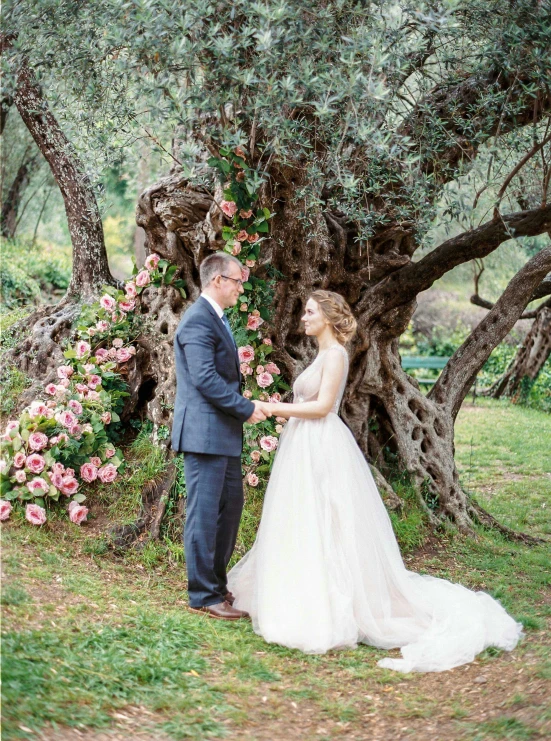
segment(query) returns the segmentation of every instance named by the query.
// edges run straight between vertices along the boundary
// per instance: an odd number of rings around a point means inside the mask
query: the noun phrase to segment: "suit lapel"
[[[233,353],[238,371],[240,372],[240,368],[239,359],[235,344],[232,341],[220,318],[211,304],[201,296],[199,299],[202,303],[202,305],[206,307],[213,318],[217,330]]]

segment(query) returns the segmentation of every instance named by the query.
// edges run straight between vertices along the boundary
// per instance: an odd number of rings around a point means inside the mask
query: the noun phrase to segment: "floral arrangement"
[[[97,303],[83,308],[77,326],[77,341],[63,352],[67,363],[57,368],[57,383],[47,383],[39,397],[23,410],[19,418],[9,421],[0,442],[0,520],[8,519],[15,503],[24,505],[26,519],[34,525],[43,525],[47,519],[47,510],[51,503],[68,499],[68,513],[71,521],[79,525],[87,518],[88,510],[83,504],[87,497],[79,490],[82,483],[91,484],[97,480],[105,484],[115,481],[124,464],[121,452],[113,443],[117,438],[116,428],[127,391],[127,385],[123,377],[126,365],[137,352],[131,340],[139,331],[137,312],[140,294],[147,285],[172,284],[183,293],[183,282],[174,279],[177,268],[155,254],[150,254],[142,270],[134,269],[134,279],[127,281],[123,290],[108,286]]]
[[[220,157],[211,157],[207,163],[217,169],[223,186],[223,199],[219,206],[231,225],[222,228],[222,235],[225,242],[224,250],[242,262],[242,276],[244,291],[241,302],[230,312],[229,317],[238,346],[241,371],[245,381],[244,397],[258,400],[280,402],[282,392],[289,391],[289,386],[282,380],[280,368],[268,358],[275,349],[269,335],[270,308],[273,298],[273,282],[255,275],[263,241],[269,232],[269,219],[273,216],[268,209],[257,207],[259,178],[257,171],[248,166],[246,152],[242,146],[232,148],[220,148]],[[286,422],[285,418],[275,418],[246,429],[244,461],[246,465],[246,482],[253,487],[257,487],[263,475],[269,472],[278,443],[278,438]]]

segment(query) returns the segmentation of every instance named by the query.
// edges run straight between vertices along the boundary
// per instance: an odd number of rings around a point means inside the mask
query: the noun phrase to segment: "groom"
[[[237,349],[224,309],[234,306],[243,292],[241,262],[226,253],[218,252],[208,256],[200,265],[202,295],[185,313],[177,329],[174,341],[177,387],[172,434],[172,450],[184,452],[187,497],[184,539],[190,609],[219,619],[234,620],[249,616],[245,612],[232,608],[233,597],[227,590],[226,569],[235,545],[243,504],[241,461],[244,422],[255,423],[267,419],[261,403],[248,400],[242,396],[240,367]]]

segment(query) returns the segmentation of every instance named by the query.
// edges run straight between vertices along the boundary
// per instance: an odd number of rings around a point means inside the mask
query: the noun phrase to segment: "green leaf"
[[[164,277],[164,282],[169,285],[172,281],[175,275],[178,270],[178,266],[176,265],[171,265],[167,270]]]
[[[72,500],[75,501],[80,504],[86,500],[86,496],[85,495],[81,493],[78,493],[73,496]]]
[[[34,501],[34,503],[44,508],[45,508],[45,502],[44,498],[40,497],[37,497]]]
[[[178,289],[182,297],[182,298],[186,299],[187,297],[187,295],[185,291],[182,287],[178,287],[180,288]]]
[[[256,231],[260,233],[268,233],[269,231],[269,227],[268,222],[264,221],[256,227]]]
[[[120,417],[116,412],[112,411],[111,414],[111,418],[112,422],[118,422],[120,421]]]
[[[20,437],[16,438],[12,441],[12,445],[14,452],[16,452],[20,450],[22,446],[22,443]]]
[[[247,290],[251,290],[253,287],[251,283],[247,281],[248,282],[243,283],[243,288]]]

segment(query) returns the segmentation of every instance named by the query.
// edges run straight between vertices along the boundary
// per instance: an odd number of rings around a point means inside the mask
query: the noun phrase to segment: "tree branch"
[[[539,252],[514,276],[498,301],[451,358],[428,396],[434,401],[445,406],[454,419],[476,376],[494,348],[501,342],[517,321],[536,289],[551,269],[551,246]]]
[[[470,298],[470,302],[473,304],[483,308],[489,309],[491,310],[496,304],[484,299],[477,294],[473,294]],[[524,313],[519,317],[519,320],[528,319],[535,319],[539,311],[547,302],[543,302],[545,303],[541,305],[535,309]]]

